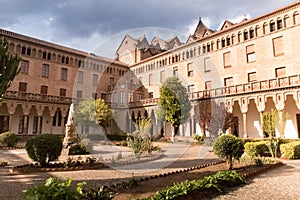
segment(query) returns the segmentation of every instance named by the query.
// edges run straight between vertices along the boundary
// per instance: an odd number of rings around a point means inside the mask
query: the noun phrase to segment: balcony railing
[[[205,99],[205,98],[218,97],[243,94],[255,92],[262,92],[270,90],[281,89],[293,87],[300,86],[300,75],[292,75],[294,76],[283,77],[272,79],[260,81],[258,81],[242,84],[213,89],[194,92],[188,94],[190,100]],[[155,105],[157,104],[158,100],[158,98],[154,98],[150,99],[143,99],[139,101],[130,103],[130,107],[146,106]]]
[[[189,93],[189,99],[192,100],[207,98],[214,97],[218,97],[231,95],[235,95],[254,92],[262,92],[268,90],[284,88],[289,87],[299,86],[300,82],[300,75],[292,75],[294,76],[282,77],[274,79],[265,80],[261,81],[257,81],[243,84],[236,85],[213,89],[194,92],[193,93]]]
[[[30,93],[15,91],[6,91],[5,95],[4,93],[4,98],[7,99],[14,99],[28,101],[48,102],[49,102],[65,104],[71,104],[72,102],[72,98],[68,97],[57,96],[41,94],[34,93]]]

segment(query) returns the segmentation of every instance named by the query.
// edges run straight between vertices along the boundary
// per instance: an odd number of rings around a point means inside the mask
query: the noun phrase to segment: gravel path
[[[218,160],[214,154],[210,153],[207,154],[207,150],[199,146],[193,146],[183,143],[162,143],[160,145],[165,155],[161,159],[142,163],[119,167],[112,169],[93,170],[71,171],[59,172],[37,173],[14,175],[8,173],[9,166],[0,168],[0,200],[12,199],[22,199],[22,191],[28,188],[41,184],[47,177],[56,177],[62,179],[66,179],[71,176],[74,182],[74,183],[82,181],[87,182],[87,187],[96,187],[102,185],[108,185],[130,179],[133,176],[137,178],[169,172],[176,171],[179,169],[201,164],[208,163]],[[30,161],[24,149],[18,149],[14,150],[0,150],[0,159],[8,162],[12,166],[30,163]],[[120,149],[115,150],[113,146],[105,146],[105,148],[98,148],[97,149],[102,149],[100,153],[105,157],[108,152],[110,156],[119,154]],[[124,152],[128,152],[127,148]],[[104,154],[104,150],[105,149],[105,156]]]
[[[233,189],[232,191],[225,195],[220,196],[214,199],[219,200],[239,200],[243,199],[260,200],[300,200],[300,160],[292,160],[290,161],[284,161],[285,165],[266,172],[258,176],[251,180],[249,184],[243,187]]]
[[[47,177],[57,177],[63,179],[70,177],[76,182],[82,181],[86,181],[89,187],[95,187],[103,184],[107,185],[129,179],[134,175],[136,177],[141,177],[173,171],[183,168],[210,162],[216,160],[216,156],[211,153],[207,153],[207,149],[204,149],[199,146],[191,146],[181,143],[177,144],[162,144],[165,156],[161,159],[154,161],[127,166],[119,167],[114,169],[59,172],[39,173],[16,175],[12,175],[8,174],[8,167],[0,167],[0,200],[7,200],[22,199],[22,191],[27,188],[35,186],[42,183]],[[284,161],[285,165],[267,172],[250,180],[250,184],[240,188],[235,188],[225,195],[214,198],[219,200],[234,199],[238,200],[243,199],[289,199],[300,199],[300,160],[294,160],[292,161]],[[6,161],[13,166],[31,162],[24,150],[16,149],[18,150],[0,150],[0,159]],[[112,151],[107,146],[106,151]]]

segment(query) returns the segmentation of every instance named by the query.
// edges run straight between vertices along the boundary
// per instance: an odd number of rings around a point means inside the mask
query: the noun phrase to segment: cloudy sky
[[[147,34],[148,40],[151,40],[154,33],[163,37],[170,37],[173,35],[180,35],[180,39],[184,42],[188,35],[193,32],[200,16],[209,28],[214,29],[218,29],[224,20],[228,19],[238,23],[244,16],[253,17],[260,15],[296,1],[297,0],[182,0],[184,1],[176,0],[0,0],[0,28],[6,29],[12,31],[67,46],[89,52],[94,52],[97,47],[106,50],[101,53],[107,56],[113,57],[112,52],[115,51],[125,34],[129,33],[137,37],[142,34]]]

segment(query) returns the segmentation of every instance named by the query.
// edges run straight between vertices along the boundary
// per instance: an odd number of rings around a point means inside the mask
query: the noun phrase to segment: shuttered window
[[[274,56],[279,56],[284,55],[284,47],[283,38],[282,36],[280,37],[274,38],[273,41],[273,52]]]
[[[223,54],[223,56],[224,68],[231,67],[231,52],[227,52]]]

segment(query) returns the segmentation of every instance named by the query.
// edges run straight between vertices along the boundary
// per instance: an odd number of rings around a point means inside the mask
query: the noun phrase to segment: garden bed
[[[46,166],[41,166],[36,163],[27,164],[23,165],[15,166],[10,168],[9,171],[12,174],[22,174],[42,172],[65,171],[87,170],[96,169],[103,169],[111,167],[120,166],[152,161],[158,159],[162,158],[163,154],[157,152],[150,155],[146,154],[142,154],[139,160],[136,159],[131,156],[126,156],[120,159],[107,159],[103,161],[100,161],[93,157],[89,156],[73,156],[68,159],[64,162],[54,162],[50,163]],[[85,161],[82,160],[83,157],[85,157]]]
[[[164,190],[167,186],[171,186],[177,183],[187,180],[196,180],[204,178],[204,177],[215,173],[221,170],[226,170],[226,163],[213,163],[202,166],[197,166],[186,169],[178,170],[177,172],[158,175],[156,176],[146,177],[138,180],[138,185],[129,189],[123,190],[118,188],[117,192],[119,193],[114,199],[121,199],[143,198],[148,197],[154,195],[158,191]],[[256,166],[255,164],[239,163],[235,163],[235,170],[243,175],[247,179],[252,177],[269,169],[282,165],[280,161],[279,163],[269,164],[265,164],[261,166]],[[209,199],[219,194],[217,190],[209,190],[193,192],[183,197],[177,199],[198,199],[207,198]],[[224,187],[226,190],[226,185]]]

